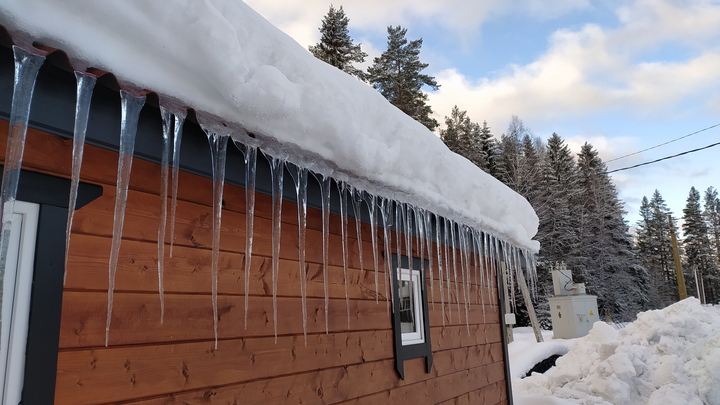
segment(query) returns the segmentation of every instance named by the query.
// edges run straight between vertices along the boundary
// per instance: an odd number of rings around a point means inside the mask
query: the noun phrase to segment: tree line
[[[440,131],[441,137],[449,149],[461,155],[526,198],[534,208],[539,218],[539,227],[536,239],[542,244],[537,256],[538,284],[534,303],[543,326],[550,327],[548,297],[553,295],[550,267],[555,263],[565,262],[577,281],[586,283],[588,292],[597,295],[600,313],[607,311],[617,321],[631,320],[639,311],[649,308],[648,288],[649,276],[635,250],[629,228],[624,219],[625,211],[617,191],[608,174],[606,166],[592,145],[586,142],[575,156],[561,137],[555,132],[545,141],[533,134],[516,115],[511,118],[507,131],[496,139],[485,121],[482,125],[471,120],[467,113],[456,106],[445,120],[446,128]],[[516,311],[522,323],[526,314],[522,300],[516,299]]]
[[[717,303],[720,299],[720,200],[717,190],[711,186],[702,195],[694,186],[690,189],[685,208],[682,211],[682,217],[676,218],[657,189],[650,198],[643,197],[640,208],[640,219],[637,223],[637,249],[642,265],[650,272],[649,295],[651,307],[663,307],[677,300],[677,280],[671,243],[671,232],[678,235],[678,242],[688,294],[697,296],[708,303]],[[682,219],[682,239],[678,232],[678,219]]]

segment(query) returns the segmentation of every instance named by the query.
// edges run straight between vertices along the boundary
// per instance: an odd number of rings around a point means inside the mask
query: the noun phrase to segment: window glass
[[[399,290],[400,308],[400,325],[403,345],[418,344],[424,342],[423,318],[421,301],[420,278],[420,272],[416,270],[401,269],[400,274]]]

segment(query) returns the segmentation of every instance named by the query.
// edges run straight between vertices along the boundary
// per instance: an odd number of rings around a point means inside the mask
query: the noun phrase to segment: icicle
[[[408,266],[408,275],[409,279],[412,279],[411,268],[412,270],[412,247],[411,242],[412,236],[411,232],[410,215],[410,209],[409,204],[403,202],[402,207],[402,220],[404,224],[405,242],[406,254]]]
[[[277,343],[277,328],[278,324],[277,313],[277,281],[279,270],[281,234],[282,195],[283,189],[283,179],[285,162],[280,159],[268,156],[270,161],[272,177],[272,235],[271,239],[272,247],[272,283],[273,305],[273,314],[275,343]]]
[[[307,197],[308,169],[297,167],[296,176],[293,177],[296,189],[298,212],[298,244],[299,266],[299,276],[301,299],[302,320],[303,329],[304,345],[307,346],[307,318],[306,297],[307,293],[306,262],[306,249],[305,244],[306,240],[307,218]]]
[[[403,217],[403,222],[405,225],[405,254],[408,260],[408,276],[412,277],[410,269],[412,269],[412,227],[410,211],[412,208],[409,204],[403,203],[403,209],[402,213]]]
[[[441,304],[442,320],[443,326],[445,326],[445,295],[444,291],[443,260],[441,245],[442,246],[441,240],[440,223],[441,219],[438,215],[434,214],[435,224],[435,239],[437,255],[438,271]]]
[[[391,258],[390,224],[389,219],[391,215],[392,207],[390,200],[384,197],[381,201],[381,214],[383,221],[383,237],[385,257],[384,264],[385,271],[384,284],[387,310],[388,316],[390,313],[390,307],[391,301],[394,305],[394,291],[392,288],[393,284]]]
[[[247,145],[244,158],[245,168],[245,188],[246,210],[245,244],[244,267],[244,328],[247,329],[248,309],[249,304],[250,274],[253,243],[254,223],[255,197],[256,171],[257,153],[257,147]]]
[[[425,232],[427,238],[426,242],[428,255],[428,267],[429,273],[431,294],[432,308],[435,309],[434,283],[435,283],[433,271],[433,264],[432,241],[432,232],[433,232],[431,220],[431,213],[423,211],[423,220]]]
[[[449,228],[450,242],[450,248],[452,252],[452,260],[453,280],[455,288],[455,294],[457,302],[457,310],[458,322],[462,321],[461,320],[460,303],[460,291],[458,283],[457,274],[457,260],[455,238],[455,225],[454,221],[450,221],[446,219],[446,224]]]
[[[207,135],[210,146],[212,160],[213,180],[213,212],[212,235],[212,289],[213,321],[215,344],[215,350],[218,346],[218,290],[218,276],[220,240],[223,187],[224,189],[225,169],[226,153],[229,136],[225,135],[219,135],[203,128]]]
[[[425,280],[427,279],[424,256],[425,236],[425,231],[424,210],[420,208],[415,208],[415,223],[416,227],[420,258],[421,266],[421,273]],[[425,282],[421,284],[425,287]],[[432,279],[430,279],[431,283],[432,285]]]
[[[173,114],[174,121],[173,136],[172,172],[172,196],[170,220],[170,241],[169,256],[173,258],[173,249],[175,237],[175,225],[179,177],[179,173],[180,153],[182,138],[183,127],[186,115],[185,111]]]
[[[170,173],[169,158],[170,141],[172,129],[172,120],[170,111],[162,106],[160,107],[163,127],[161,163],[160,200],[160,214],[158,230],[158,290],[160,302],[160,319],[161,325],[164,321],[164,270],[165,248],[165,240],[167,217],[168,182]]]
[[[421,218],[423,215],[423,210],[419,208],[414,208],[415,219],[415,223],[416,237],[418,241],[418,251],[420,256],[421,270],[421,274],[426,278],[424,255],[424,222]],[[422,283],[423,287],[426,283]]]
[[[323,269],[324,299],[325,321],[325,326],[326,334],[329,334],[329,322],[328,318],[329,314],[328,272],[329,237],[330,205],[330,195],[331,177],[324,176],[321,184],[322,194],[322,218],[323,222],[322,229]]]
[[[458,227],[458,236],[460,252],[461,269],[461,273],[463,288],[464,307],[466,324],[468,336],[470,335],[469,322],[469,287],[470,287],[468,278],[469,274],[466,238],[464,226],[459,224]]]
[[[377,217],[376,210],[377,200],[376,196],[367,194],[371,201],[365,201],[368,205],[370,214],[372,246],[373,256],[374,273],[375,293],[376,305],[379,300],[378,294],[379,296],[378,261],[377,234]]]
[[[14,209],[28,125],[30,108],[37,74],[44,60],[44,56],[36,55],[16,46],[13,46],[15,65],[14,85],[9,126],[5,162],[3,170],[2,184],[0,190],[0,218],[2,218],[2,229],[0,233],[0,302],[4,285],[5,270]],[[0,314],[0,325],[2,325],[2,319]],[[8,330],[9,322],[7,325],[4,329]]]
[[[401,231],[402,220],[401,215],[402,210],[401,203],[396,202],[395,207],[395,225],[396,247],[397,269],[396,267],[397,274],[397,278],[392,281],[399,284],[402,278],[402,256]]]
[[[343,277],[345,297],[346,304],[347,320],[348,330],[350,327],[350,317],[349,294],[348,265],[347,266],[348,252],[347,230],[348,226],[347,201],[347,184],[344,182],[338,182],[338,188],[341,200],[340,206],[341,220],[341,236],[342,244],[343,266]]]
[[[74,216],[84,148],[85,139],[93,89],[96,82],[96,78],[86,73],[75,71],[77,86],[74,132],[72,160],[71,183],[68,207],[68,214],[66,228],[65,263],[64,270],[63,285],[65,284],[67,273],[71,230]]]
[[[116,271],[124,221],[130,175],[134,150],[135,138],[140,112],[145,102],[145,97],[136,97],[122,89],[120,92],[122,104],[121,132],[119,149],[118,172],[114,213],[114,220],[112,241],[109,265],[109,276],[108,305],[106,325],[105,346],[108,346],[113,303],[113,297]]]
[[[362,246],[361,225],[361,214],[362,190],[358,190],[351,186],[350,189],[350,193],[352,200],[354,210],[358,250],[360,269],[361,277],[364,282],[364,273],[363,252]]]

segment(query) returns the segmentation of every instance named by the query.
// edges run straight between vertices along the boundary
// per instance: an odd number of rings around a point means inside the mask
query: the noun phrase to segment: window
[[[394,299],[393,314],[393,323],[395,347],[395,361],[396,369],[401,379],[404,379],[404,371],[403,362],[410,359],[426,357],[426,372],[430,371],[432,364],[432,355],[428,317],[427,290],[424,270],[427,266],[427,260],[424,264],[417,258],[400,257],[392,255],[394,279],[398,281],[393,286]]]
[[[399,287],[400,315],[400,325],[402,341],[403,346],[415,344],[424,343],[424,330],[423,313],[421,303],[420,271],[416,270],[401,269],[399,278],[400,280]]]

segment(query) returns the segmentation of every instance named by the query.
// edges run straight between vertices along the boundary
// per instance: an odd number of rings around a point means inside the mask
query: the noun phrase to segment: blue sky
[[[558,0],[551,2],[539,0],[393,0],[333,1],[334,7],[342,6],[350,19],[350,33],[369,55],[368,63],[386,48],[386,26],[399,24],[408,29],[408,39],[424,38],[421,60],[431,65],[425,72],[435,76],[442,88],[430,94],[430,102],[440,123],[456,103],[476,122],[486,120],[497,137],[506,131],[511,116],[516,114],[535,135],[546,139],[555,131],[577,152],[584,142],[591,142],[606,161],[720,123],[720,2],[707,0],[650,0],[620,1]],[[658,188],[676,215],[681,215],[691,185],[702,192],[710,186],[720,188],[720,146],[704,151],[611,175],[628,210],[627,220],[634,225],[640,200]],[[249,5],[305,47],[319,41],[319,24],[329,7],[327,0],[292,2],[285,0],[247,0]],[[672,144],[607,164],[612,170],[720,142],[720,126]]]

